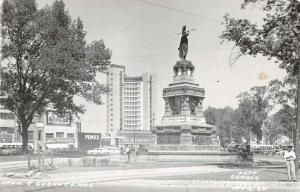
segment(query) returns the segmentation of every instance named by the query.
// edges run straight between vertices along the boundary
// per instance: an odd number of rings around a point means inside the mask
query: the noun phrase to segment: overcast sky
[[[112,50],[112,63],[126,66],[126,73],[130,76],[138,76],[145,72],[156,73],[158,90],[157,101],[158,99],[157,123],[161,120],[164,110],[162,91],[172,80],[173,72],[172,67],[178,59],[178,48],[182,26],[186,25],[188,29],[197,29],[189,35],[189,51],[187,57],[195,66],[194,76],[196,81],[207,92],[204,101],[204,109],[209,106],[216,107],[230,106],[234,108],[238,105],[236,97],[240,92],[249,90],[252,86],[265,85],[273,78],[281,78],[285,75],[285,71],[279,68],[276,64],[261,57],[254,58],[247,56],[241,58],[230,68],[229,58],[232,53],[233,44],[229,43],[221,44],[220,34],[225,27],[221,24],[224,14],[228,13],[233,16],[247,18],[259,23],[261,15],[256,8],[251,6],[246,11],[240,9],[241,0],[142,0],[63,0],[73,19],[79,17],[83,20],[88,42],[103,39],[107,47]],[[99,106],[87,105],[87,110],[85,117],[86,126],[97,127],[105,124],[105,106]],[[52,1],[46,0],[38,0],[39,7],[43,6]],[[267,75],[263,80],[258,77],[262,73]]]

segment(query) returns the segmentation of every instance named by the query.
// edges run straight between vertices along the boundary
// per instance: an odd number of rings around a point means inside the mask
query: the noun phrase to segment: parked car
[[[74,148],[57,148],[55,149],[51,149],[49,150],[48,148],[48,151],[52,152],[50,151],[52,150],[54,155],[70,155],[77,154],[79,153],[78,149]]]
[[[239,150],[239,145],[237,144],[230,144],[227,146],[227,150],[230,152],[238,152]]]
[[[274,151],[274,155],[283,155],[284,154],[284,150],[282,149],[275,149]]]
[[[115,147],[102,147],[100,148],[95,148],[91,150],[88,150],[87,153],[89,155],[116,155],[121,154],[121,150],[119,148]]]

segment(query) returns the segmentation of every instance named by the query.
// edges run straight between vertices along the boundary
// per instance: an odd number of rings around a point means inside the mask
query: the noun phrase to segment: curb
[[[274,189],[285,188],[300,189],[300,182],[257,182],[249,181],[251,182],[239,181],[221,181],[199,180],[153,180],[134,179],[130,180],[116,182],[120,184],[141,185],[179,185],[198,186],[210,188],[222,187],[222,188],[226,187],[229,188],[240,188],[244,187],[268,189],[272,188]]]

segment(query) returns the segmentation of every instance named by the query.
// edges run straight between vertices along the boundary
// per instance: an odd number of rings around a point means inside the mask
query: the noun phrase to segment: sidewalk
[[[260,182],[283,182],[287,183],[288,181],[288,177],[286,168],[250,168],[236,169],[234,168],[229,171],[223,172],[208,173],[190,174],[171,176],[160,177],[152,178],[152,180],[182,180],[186,181],[191,180],[197,180],[218,181],[236,181],[253,182],[251,181]],[[298,180],[299,182],[300,175],[300,171],[297,175]]]
[[[219,188],[217,187],[226,188],[230,188],[249,187],[253,189],[253,188],[270,189],[289,189],[287,188],[296,189],[300,189],[300,182],[270,182],[248,181],[221,181],[199,180],[144,180],[134,179],[132,180],[126,180],[115,182],[107,183],[105,184],[124,185],[142,185],[147,186],[156,185],[154,186],[161,185],[166,185],[168,186],[173,185],[178,186],[182,185],[195,186],[200,186],[204,188]]]
[[[58,173],[49,174],[46,178],[39,179],[38,181],[43,182],[51,182],[62,183],[79,182],[92,183],[113,181],[134,179],[151,178],[182,175],[189,174],[209,173],[220,172],[232,171],[229,169],[225,169],[214,166],[192,166],[190,167],[180,167],[158,168],[137,169],[117,170],[112,170],[90,171],[86,172],[82,171],[78,172]],[[15,179],[5,177],[1,176],[0,181],[29,181],[33,182],[37,180],[31,178]]]

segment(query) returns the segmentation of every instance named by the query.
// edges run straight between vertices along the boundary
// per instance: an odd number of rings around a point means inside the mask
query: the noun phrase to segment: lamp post
[[[150,140],[151,136],[150,138],[152,128],[154,127],[155,119],[156,121],[155,117],[155,113],[152,113],[151,121],[149,133],[148,140],[148,146],[150,146]]]
[[[133,146],[135,146],[135,136],[136,126],[134,126],[133,138],[134,142],[133,140]]]
[[[142,127],[141,121],[138,121],[138,122],[137,126],[134,126],[134,134],[133,135],[134,139],[133,137],[134,141],[134,148],[136,144],[136,127],[138,126],[140,129],[141,131],[141,125]]]

